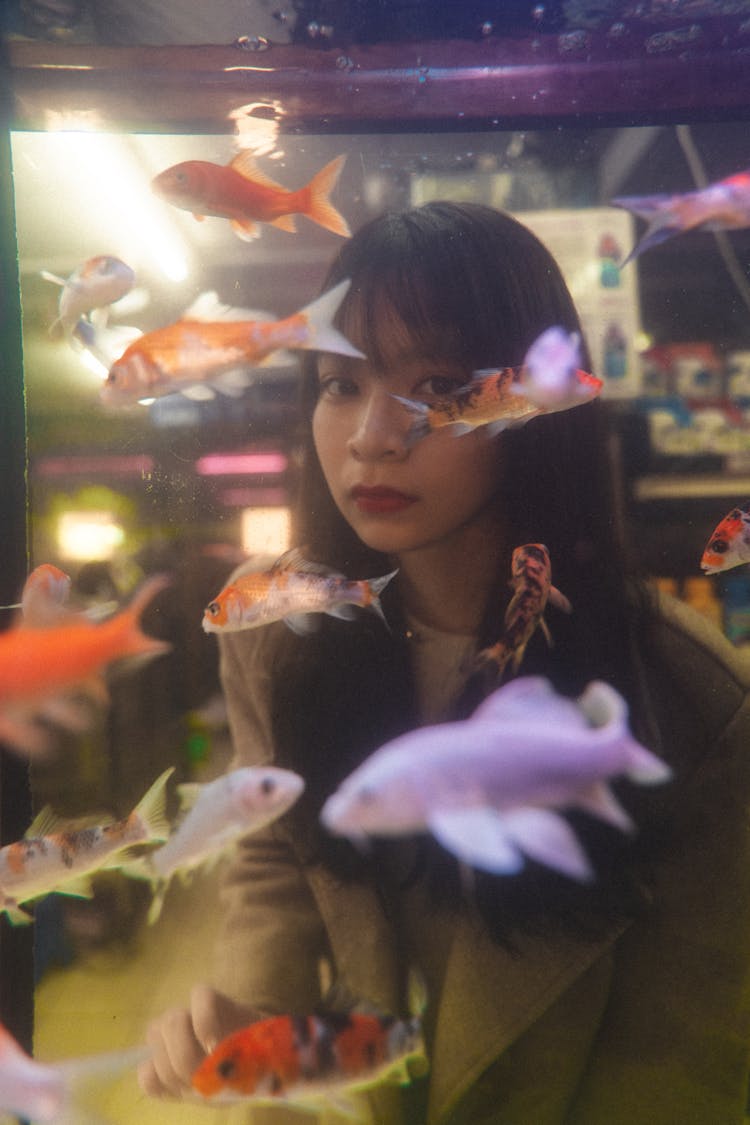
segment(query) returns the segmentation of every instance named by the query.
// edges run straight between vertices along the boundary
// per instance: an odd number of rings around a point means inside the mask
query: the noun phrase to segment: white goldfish
[[[522,867],[524,854],[573,878],[584,881],[592,877],[592,868],[572,828],[555,810],[578,807],[625,831],[633,830],[631,820],[606,783],[621,774],[642,785],[664,782],[672,775],[667,765],[636,741],[628,729],[626,701],[610,686],[597,680],[590,683],[577,701],[558,695],[544,677],[524,677],[510,682],[489,695],[469,719],[411,731],[380,748],[349,776],[324,805],[320,819],[332,833],[358,838],[369,835],[399,835],[427,831],[464,863],[497,874],[515,873]]]
[[[165,785],[174,769],[170,768],[160,775],[134,810],[123,819],[102,823],[60,820],[47,808],[42,810],[21,840],[0,848],[0,907],[14,923],[28,923],[33,917],[20,905],[54,892],[80,897],[92,897],[90,876],[99,869],[120,867],[125,862],[124,851],[135,845],[167,840],[170,830],[165,815]]]
[[[94,310],[109,306],[124,296],[132,289],[135,279],[134,270],[119,259],[109,255],[98,255],[87,260],[74,270],[66,280],[46,270],[40,274],[44,279],[62,287],[58,308],[58,318],[53,327],[60,325],[69,336],[82,317],[86,316]]]
[[[85,1087],[93,1082],[111,1079],[136,1065],[150,1054],[147,1047],[137,1047],[54,1063],[40,1063],[26,1053],[7,1029],[0,1023],[0,1114],[8,1114],[29,1121],[59,1125],[79,1125],[95,1119],[84,1108],[82,1094]]]
[[[125,874],[150,879],[155,891],[148,919],[152,924],[159,917],[169,881],[175,873],[185,874],[205,863],[216,859],[242,836],[257,831],[283,815],[299,797],[304,788],[304,780],[293,771],[270,766],[239,768],[206,784],[184,785],[178,787],[187,814],[167,842],[146,856],[123,869]]]

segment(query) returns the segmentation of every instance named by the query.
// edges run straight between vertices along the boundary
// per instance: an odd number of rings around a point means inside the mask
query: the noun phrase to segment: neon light
[[[195,464],[196,471],[200,476],[281,474],[288,468],[288,458],[282,452],[263,452],[228,454],[209,454],[199,459]]]

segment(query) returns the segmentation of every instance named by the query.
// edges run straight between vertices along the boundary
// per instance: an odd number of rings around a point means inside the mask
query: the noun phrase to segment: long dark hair
[[[475,203],[436,202],[402,213],[386,214],[370,222],[342,246],[327,275],[324,289],[347,277],[353,282],[336,319],[344,333],[355,328],[357,341],[374,364],[380,359],[383,327],[396,319],[425,354],[444,354],[466,366],[466,370],[521,363],[531,342],[552,324],[580,332],[577,313],[557,263],[536,236],[508,215]],[[546,543],[552,560],[554,582],[575,607],[572,616],[548,615],[556,646],[549,652],[541,635],[532,638],[521,673],[544,672],[560,691],[577,695],[591,679],[606,679],[627,697],[635,723],[645,732],[648,709],[636,654],[641,604],[633,601],[607,444],[606,406],[597,402],[541,417],[503,434],[498,447],[504,469],[498,497],[512,547],[532,540]],[[311,780],[299,815],[315,822],[321,801],[355,765],[386,739],[417,724],[398,600],[390,587],[384,597],[392,633],[368,616],[359,627],[328,620],[304,656],[301,645],[278,681],[275,709],[280,753]],[[630,908],[632,897],[614,833],[606,830],[598,844],[600,877],[593,892],[535,866],[514,881],[477,877],[477,900],[495,936],[503,941],[514,928],[550,915],[566,921]],[[392,568],[388,559],[364,546],[337,510],[326,486],[307,424],[303,433],[304,461],[297,507],[297,538],[313,556],[355,577],[374,576]],[[485,609],[480,644],[497,640],[509,596],[509,554]],[[350,848],[311,829],[318,855],[338,869],[364,870]],[[315,363],[310,361],[303,374],[303,415],[310,420],[318,393]],[[457,717],[468,714],[486,689],[475,677],[457,707]],[[600,825],[581,827],[596,851]],[[428,846],[434,868],[448,868],[444,855]],[[456,891],[457,884],[440,873],[439,885]]]

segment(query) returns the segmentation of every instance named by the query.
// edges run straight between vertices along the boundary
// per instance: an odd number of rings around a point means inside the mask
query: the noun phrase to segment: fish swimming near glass
[[[317,1103],[350,1119],[359,1120],[354,1095],[384,1082],[406,1084],[427,1070],[419,1016],[403,1020],[370,1012],[353,1010],[345,1013],[323,1011],[306,1015],[279,1015],[263,1019],[228,1036],[207,1056],[193,1074],[192,1088],[212,1104],[251,1099],[254,1104],[286,1104],[309,1110]]]
[[[45,579],[53,582],[52,597],[44,596],[44,582],[36,578],[25,589],[26,609],[22,611],[17,623],[0,635],[0,740],[19,752],[28,754],[41,753],[48,748],[48,733],[36,722],[39,718],[52,720],[76,730],[81,724],[81,712],[74,699],[81,695],[102,701],[107,699],[102,673],[112,663],[126,657],[153,657],[171,650],[168,643],[143,633],[139,624],[141,615],[154,598],[170,582],[165,576],[155,576],[145,582],[127,607],[105,620],[95,621],[88,614],[68,609],[58,599],[60,587],[55,594],[54,582],[61,582],[48,574]]]
[[[132,268],[118,258],[108,255],[98,255],[87,260],[74,270],[67,279],[44,270],[40,275],[46,280],[61,286],[57,319],[52,326],[51,331],[60,326],[67,335],[71,334],[81,318],[86,317],[95,310],[110,306],[131,291],[135,281],[135,274]]]
[[[90,1113],[85,1103],[87,1088],[99,1085],[134,1067],[150,1055],[150,1049],[140,1046],[52,1063],[39,1062],[26,1053],[4,1025],[0,1024],[0,1117],[8,1114],[24,1120],[47,1125],[91,1125],[102,1120]]]
[[[714,574],[750,562],[750,500],[744,504],[733,508],[715,527],[701,557],[700,566],[706,574]]]
[[[518,671],[528,644],[538,627],[551,647],[552,638],[543,616],[549,602],[567,614],[573,611],[569,600],[551,583],[551,564],[548,548],[542,543],[530,543],[514,548],[511,564],[511,584],[514,591],[505,614],[503,635],[496,644],[480,651],[477,657],[477,665],[500,679],[509,663],[514,673]]]
[[[148,917],[149,923],[154,923],[160,915],[169,882],[175,874],[184,877],[201,865],[214,862],[242,837],[263,828],[283,815],[296,801],[304,789],[304,779],[291,770],[270,766],[238,768],[206,784],[185,784],[178,787],[184,818],[162,846],[123,868],[125,874],[150,880],[154,893]]]
[[[484,425],[492,435],[511,427],[517,427],[540,415],[566,409],[588,402],[600,393],[603,383],[598,377],[577,369],[570,381],[567,395],[556,404],[540,405],[526,393],[524,382],[528,374],[523,367],[505,367],[496,369],[479,370],[473,373],[470,382],[447,395],[430,402],[424,402],[397,395],[392,395],[415,417],[405,439],[409,448],[430,434],[445,427],[452,427],[452,432],[458,436]]]
[[[167,840],[171,829],[165,815],[165,787],[174,767],[162,773],[127,817],[112,821],[61,820],[47,807],[40,812],[22,839],[0,848],[0,911],[5,911],[13,923],[28,923],[34,918],[22,905],[54,892],[88,899],[92,895],[91,876],[97,871],[119,867],[126,861],[125,850],[138,846]]]
[[[681,193],[665,193],[640,196],[625,196],[611,199],[611,205],[628,210],[648,223],[647,230],[620,265],[620,268],[650,248],[687,231],[723,231],[741,229],[750,226],[750,170],[744,170],[700,189]]]
[[[522,868],[525,855],[578,881],[592,880],[593,869],[570,824],[560,814],[560,809],[581,809],[623,831],[633,831],[633,823],[607,783],[618,776],[643,785],[666,782],[672,774],[667,765],[635,740],[628,727],[626,702],[612,686],[593,680],[577,700],[560,696],[544,677],[521,677],[497,689],[485,699],[469,719],[414,730],[384,745],[355,770],[323,806],[320,820],[331,833],[361,840],[373,835],[391,836],[427,832],[463,863],[498,875],[514,874]]]
[[[351,283],[346,279],[291,316],[277,320],[211,320],[188,314],[170,325],[145,333],[128,346],[111,367],[101,393],[101,399],[107,405],[127,404],[180,391],[199,398],[213,397],[216,389],[225,389],[222,380],[228,380],[229,392],[236,383],[238,368],[263,366],[273,362],[275,354],[285,350],[315,350],[363,358],[363,353],[356,348],[333,326],[332,321]]]
[[[203,629],[207,632],[231,632],[257,627],[282,619],[293,631],[301,634],[308,633],[317,625],[313,615],[322,613],[349,620],[355,619],[358,608],[372,610],[385,622],[380,600],[381,592],[398,571],[371,579],[353,580],[327,567],[306,560],[297,547],[278,558],[268,570],[241,573],[208,604],[203,617]]]
[[[562,410],[571,408],[592,397],[591,391],[594,386],[589,380],[595,377],[582,378],[581,359],[580,335],[577,331],[570,333],[557,325],[546,330],[534,340],[527,352],[517,380],[511,386],[512,393],[523,396],[531,403],[546,410]]]
[[[163,199],[180,208],[191,212],[199,222],[209,215],[229,219],[232,229],[239,238],[249,242],[260,234],[258,223],[265,223],[292,233],[296,230],[294,215],[300,214],[335,234],[348,237],[351,232],[348,223],[328,198],[336,185],[345,161],[345,155],[339,155],[319,170],[309,183],[294,191],[287,190],[259,169],[251,151],[244,150],[225,166],[206,161],[192,160],[179,163],[160,173],[152,182],[152,190]]]

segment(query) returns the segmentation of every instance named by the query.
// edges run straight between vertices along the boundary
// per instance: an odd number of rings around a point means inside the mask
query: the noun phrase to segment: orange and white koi
[[[406,444],[410,447],[431,433],[444,427],[451,426],[454,434],[460,435],[484,425],[492,435],[511,427],[517,427],[542,414],[550,413],[580,405],[596,397],[604,386],[600,378],[580,370],[575,371],[564,400],[557,404],[540,405],[527,394],[524,385],[526,374],[524,367],[505,367],[474,372],[469,383],[448,395],[430,403],[392,395],[416,417],[406,436]]]
[[[742,229],[750,226],[750,170],[744,170],[700,189],[681,193],[665,193],[642,196],[625,196],[611,199],[611,205],[623,208],[643,219],[649,224],[645,233],[623,261],[620,268],[646,250],[686,231],[721,231]]]
[[[528,543],[513,550],[511,568],[511,584],[514,591],[505,614],[503,635],[496,644],[481,651],[477,657],[477,667],[493,670],[498,678],[502,677],[509,662],[514,674],[522,662],[527,645],[537,628],[541,629],[548,643],[553,643],[544,616],[548,601],[566,613],[573,611],[570,602],[551,582],[551,563],[547,547],[540,543]]]
[[[90,875],[104,868],[118,868],[125,862],[124,851],[136,845],[160,842],[168,838],[170,829],[165,813],[165,785],[173,770],[173,766],[160,775],[137,806],[127,817],[109,822],[63,821],[48,808],[42,809],[22,839],[0,848],[0,911],[4,910],[12,922],[29,922],[33,917],[21,905],[53,892],[80,897],[92,897]]]
[[[356,607],[372,610],[386,622],[378,596],[395,575],[395,571],[374,579],[352,580],[329,568],[307,561],[296,547],[282,555],[268,570],[241,573],[208,604],[203,617],[203,629],[207,632],[227,632],[243,630],[282,620],[295,632],[308,633],[315,625],[310,615],[322,613],[349,620],[356,616]]]
[[[202,865],[216,860],[243,837],[264,827],[282,816],[296,801],[304,789],[304,778],[291,770],[270,766],[238,768],[206,784],[185,784],[178,787],[184,818],[162,846],[122,868],[126,875],[150,880],[154,893],[147,920],[152,924],[159,918],[170,879],[178,872],[182,877]]]
[[[31,603],[31,620],[22,619],[0,636],[0,740],[19,751],[29,753],[42,752],[48,745],[46,734],[36,724],[37,717],[47,717],[75,728],[80,725],[80,713],[66,704],[73,695],[80,694],[101,698],[107,695],[100,675],[108,665],[124,657],[159,655],[171,649],[168,643],[146,635],[140,629],[139,620],[147,605],[168,583],[168,579],[160,575],[145,582],[128,607],[104,621],[94,622],[85,613],[70,611],[52,599],[48,615],[42,611],[46,600],[38,588],[27,592],[27,604]]]
[[[52,1063],[39,1062],[26,1053],[4,1025],[0,1024],[0,1115],[9,1114],[21,1119],[51,1125],[75,1125],[92,1120],[88,1108],[84,1108],[86,1086],[109,1080],[136,1065],[151,1053],[147,1047],[135,1047]]]
[[[706,574],[714,574],[750,562],[750,500],[741,506],[735,507],[721,520],[712,533],[700,560],[700,566]]]
[[[245,149],[225,167],[208,161],[191,160],[177,164],[160,173],[152,182],[152,190],[173,205],[191,212],[199,222],[207,216],[228,218],[233,231],[243,240],[249,241],[259,236],[258,223],[263,222],[292,233],[296,230],[294,216],[299,213],[335,234],[347,237],[351,234],[348,223],[331,202],[329,197],[337,182],[345,161],[345,155],[339,155],[323,167],[308,184],[295,191],[285,189],[259,169],[252,154]]]
[[[346,1106],[345,1095],[388,1080],[406,1084],[415,1073],[423,1073],[427,1066],[422,1044],[421,1020],[417,1017],[401,1020],[373,1013],[353,1011],[346,1013],[321,1013],[301,1016],[285,1015],[273,1016],[259,1021],[226,1037],[203,1061],[193,1074],[192,1085],[196,1092],[213,1103],[251,1099],[304,1105],[308,1101],[322,1100]]]
[[[58,308],[58,317],[52,328],[60,325],[66,334],[70,335],[81,317],[88,316],[93,310],[109,306],[123,297],[133,288],[135,277],[134,271],[120,259],[109,255],[99,255],[89,259],[82,264],[66,279],[44,270],[41,275],[44,279],[62,287]]]
[[[212,388],[225,375],[243,366],[252,367],[269,363],[280,350],[315,350],[363,358],[363,353],[356,348],[333,326],[332,321],[350,285],[350,280],[346,279],[299,311],[281,320],[206,320],[188,316],[162,328],[146,333],[129,345],[111,367],[101,394],[104,404],[115,405],[164,395],[192,387]]]

